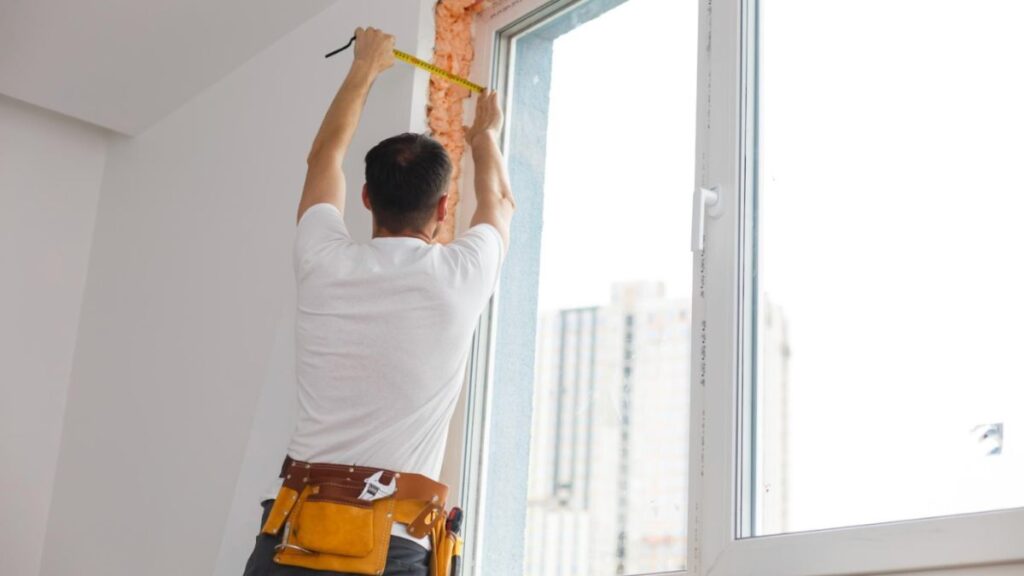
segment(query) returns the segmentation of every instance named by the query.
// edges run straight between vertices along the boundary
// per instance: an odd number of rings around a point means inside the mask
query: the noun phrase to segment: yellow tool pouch
[[[290,488],[283,487],[263,529],[264,533],[274,534],[282,527],[277,523],[284,519],[282,539],[274,558],[276,563],[313,569],[371,575],[384,573],[394,516],[395,499],[389,498],[366,502],[356,498],[362,487],[324,483],[307,485],[290,506],[287,503],[291,496],[285,492]],[[278,502],[284,502],[279,513],[275,514]]]
[[[388,472],[391,481],[376,486],[397,490],[394,495],[379,495],[373,500],[360,499],[367,489],[367,479],[376,473],[379,480],[381,472],[366,468],[297,462],[287,459],[281,471],[285,481],[261,531],[266,534],[282,536],[274,558],[275,563],[319,570],[374,575],[384,573],[394,521],[405,523],[411,536],[419,538],[431,534],[434,549],[431,572],[435,576],[448,576],[450,551],[445,543],[443,502],[448,488],[424,477],[410,474],[397,481],[402,475]]]

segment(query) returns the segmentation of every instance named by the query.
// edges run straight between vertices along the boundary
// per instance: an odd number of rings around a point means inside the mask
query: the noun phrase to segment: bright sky
[[[763,286],[769,300],[782,308],[790,326],[792,402],[792,513],[797,529],[842,525],[1024,505],[1024,363],[1024,271],[1020,254],[1024,243],[1024,186],[1020,177],[1024,154],[1024,75],[1022,71],[1024,1],[861,0],[854,2],[811,0],[766,0],[763,5]],[[1006,435],[1003,456],[985,458],[970,439],[973,426],[1003,421]]]
[[[572,234],[545,233],[542,244],[540,307],[544,310],[608,303],[612,282],[639,280],[664,281],[671,295],[681,296],[690,294],[691,266],[689,243],[691,193],[693,185],[695,96],[696,30],[678,26],[693,19],[692,3],[678,0],[632,0],[559,38],[554,45],[546,170],[544,217],[546,230],[572,230]],[[665,49],[686,47],[678,61],[666,65]]]
[[[914,0],[765,0],[763,4],[763,99],[762,280],[767,300],[783,309],[790,328],[791,521],[797,530],[1024,505],[1024,362],[1024,271],[1019,253],[1024,245],[1024,188],[1020,176],[1024,155],[1024,77],[1019,60],[1024,53],[1024,3],[1017,0],[942,1]],[[541,310],[605,303],[612,281],[663,280],[674,296],[689,296],[692,263],[689,251],[690,195],[693,186],[697,8],[692,0],[632,0],[556,41],[550,114],[541,285]],[[1002,456],[982,457],[971,441],[972,426],[1004,422],[1006,437]]]

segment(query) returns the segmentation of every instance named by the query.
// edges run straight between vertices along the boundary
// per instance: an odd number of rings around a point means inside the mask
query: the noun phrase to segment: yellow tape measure
[[[444,78],[452,82],[467,88],[472,91],[479,93],[483,91],[483,87],[441,68],[394,48],[393,52],[396,58],[427,71],[433,74]]]
[[[485,88],[468,80],[402,51],[393,48],[394,55],[398,59],[462,86],[474,92],[481,93]],[[346,49],[352,45],[355,40],[354,35],[349,42],[344,46],[325,55],[326,59]]]

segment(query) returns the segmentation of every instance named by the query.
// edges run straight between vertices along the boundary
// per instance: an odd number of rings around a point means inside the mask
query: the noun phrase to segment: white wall
[[[37,574],[41,556],[56,467],[82,297],[108,138],[105,131],[0,95],[0,271],[0,394],[0,518],[6,519],[0,524],[0,574],[21,575]]]
[[[351,54],[325,60],[322,54],[346,42],[356,25],[375,25],[396,34],[399,47],[416,51],[429,24],[423,27],[424,0],[345,1],[296,30],[141,135],[112,145],[103,185],[63,436],[63,441],[41,574],[51,576],[240,574],[257,529],[260,496],[276,472],[293,424],[292,331],[294,300],[291,251],[297,205],[312,137],[349,64]],[[377,81],[348,159],[348,220],[355,237],[369,237],[369,217],[359,202],[363,154],[381,138],[422,125],[422,108],[425,75],[400,64]]]

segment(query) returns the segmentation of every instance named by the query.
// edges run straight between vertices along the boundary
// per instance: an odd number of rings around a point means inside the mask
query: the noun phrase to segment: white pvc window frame
[[[698,460],[691,465],[690,554],[691,569],[697,574],[709,576],[819,576],[896,573],[989,576],[1024,573],[1024,509],[1010,510],[749,538],[752,524],[749,472],[754,463],[751,453],[750,428],[753,328],[756,324],[753,291],[756,175],[759,132],[757,110],[759,35],[757,16],[758,0],[700,0],[700,46],[696,186],[719,191],[718,216],[706,218],[704,249],[695,259],[691,453]]]
[[[755,322],[752,289],[755,219],[752,209],[756,183],[758,139],[757,99],[758,61],[757,0],[696,0],[694,8],[699,10],[699,46],[695,188],[717,189],[720,203],[705,221],[703,249],[694,259],[691,397],[691,444],[688,571],[664,574],[712,576],[826,576],[897,573],[936,576],[1007,576],[1024,572],[1024,510],[1012,510],[749,538],[753,522],[749,471],[753,464],[748,423],[751,411],[752,345]],[[488,513],[487,475],[497,300],[497,295],[484,315],[474,343],[468,382],[471,391],[464,444],[461,501],[471,507],[467,528],[467,574],[482,575],[486,517]],[[510,117],[509,69],[512,65],[508,30],[539,21],[571,7],[575,0],[498,0],[477,20],[473,79],[486,79],[505,96],[506,118]],[[489,563],[487,573],[512,573]],[[472,166],[467,166],[463,184],[472,183]],[[467,197],[462,214],[472,213],[472,199]]]

